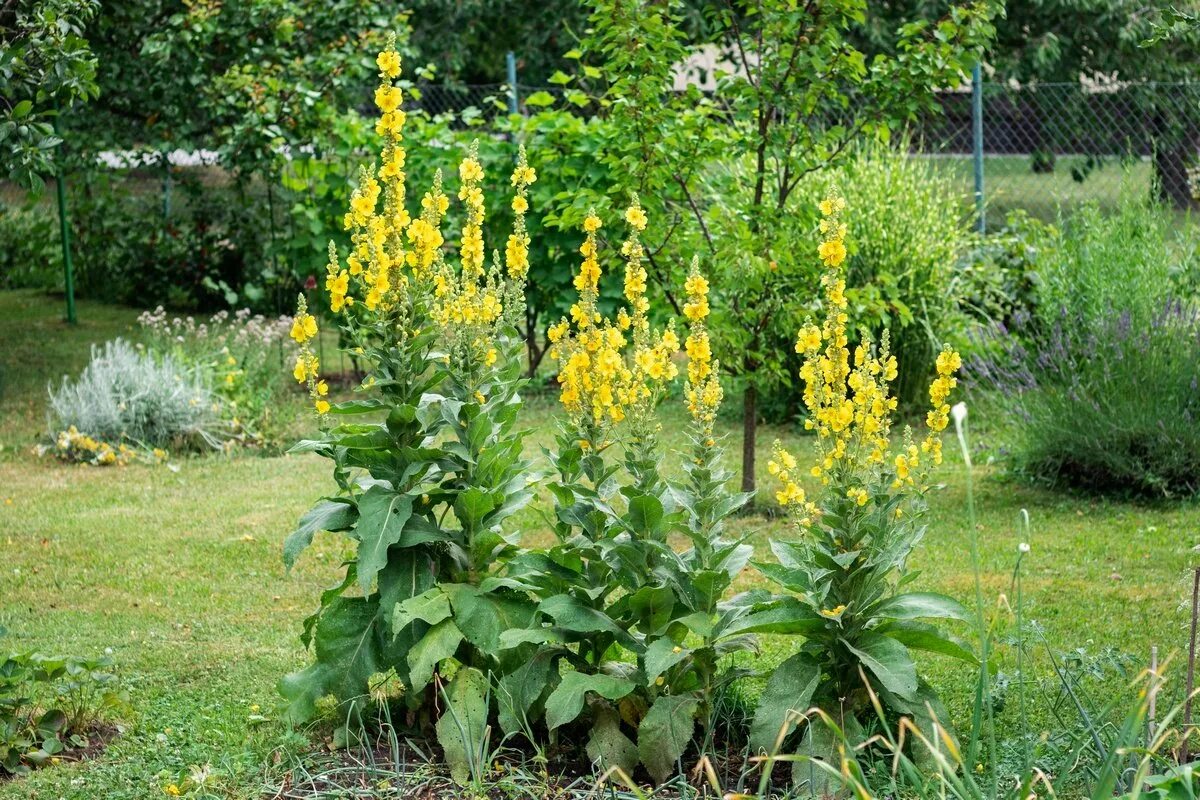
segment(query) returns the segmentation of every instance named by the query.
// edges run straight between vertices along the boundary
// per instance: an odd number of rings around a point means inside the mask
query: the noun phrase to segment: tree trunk
[[[1160,198],[1179,209],[1188,209],[1195,201],[1192,192],[1192,187],[1188,177],[1188,167],[1194,164],[1197,152],[1197,135],[1188,132],[1180,141],[1168,145],[1164,144],[1154,154],[1154,165]]]
[[[756,451],[757,405],[757,390],[753,382],[748,382],[744,391],[742,466],[742,472],[741,491],[746,492],[754,492],[756,487]],[[753,505],[753,498],[748,505]]]

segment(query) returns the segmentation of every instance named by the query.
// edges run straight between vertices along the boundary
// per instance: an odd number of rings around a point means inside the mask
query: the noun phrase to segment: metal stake
[[[57,153],[56,186],[57,203],[60,225],[60,235],[63,254],[64,278],[66,301],[66,323],[73,325],[77,324],[74,289],[74,276],[71,252],[70,229],[67,211],[64,168],[61,148]],[[56,109],[54,128],[56,136],[62,138],[60,120],[63,112]]]
[[[980,234],[985,233],[986,225],[984,202],[983,138],[983,123],[982,82],[981,65],[976,63],[972,71],[972,118],[973,154],[975,197],[977,214],[977,229]]]
[[[517,82],[517,72],[515,55],[512,51],[506,52],[506,59],[507,79],[509,87],[509,110],[510,114],[519,114],[519,98]]]

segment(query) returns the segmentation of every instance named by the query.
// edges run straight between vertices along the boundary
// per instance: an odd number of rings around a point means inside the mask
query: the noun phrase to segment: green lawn
[[[346,541],[325,534],[306,552],[294,573],[285,576],[280,558],[281,541],[299,515],[332,485],[323,462],[313,457],[209,456],[182,460],[178,473],[160,467],[84,468],[38,459],[29,452],[42,425],[44,382],[84,364],[89,343],[127,332],[137,312],[81,303],[79,328],[64,326],[58,301],[35,293],[0,293],[0,404],[0,625],[10,629],[2,647],[91,654],[112,647],[135,708],[123,734],[97,760],[45,769],[28,779],[0,783],[0,798],[154,798],[193,767],[212,766],[220,796],[253,797],[274,772],[272,753],[294,753],[307,741],[272,721],[255,723],[255,705],[271,718],[278,676],[306,662],[296,635],[322,587],[334,580]],[[1200,510],[1190,505],[1141,506],[1054,494],[1004,482],[991,467],[976,469],[976,491],[987,597],[1001,623],[1010,619],[1004,599],[1017,550],[1019,510],[1028,507],[1033,520],[1032,551],[1025,562],[1027,612],[1061,649],[1117,647],[1145,663],[1152,644],[1164,654],[1181,651],[1185,642],[1186,571],[1200,542]],[[913,560],[922,587],[939,589],[965,600],[972,596],[964,474],[959,461],[950,459],[940,476],[948,485],[934,497],[930,531]],[[957,719],[966,719],[972,675],[931,658],[923,663]],[[536,429],[529,445],[549,441],[553,399],[534,398],[526,418]],[[750,516],[744,520],[764,558],[767,538],[787,533],[778,521]],[[767,429],[760,442],[763,466],[775,435],[805,447],[792,430]],[[1001,739],[1017,730],[1015,702],[1000,715]],[[766,662],[780,661],[791,643],[778,639],[766,642]],[[530,529],[530,542],[546,535],[532,510],[517,521]],[[734,423],[728,422],[730,453],[741,450]],[[663,412],[669,440],[676,412]],[[1012,669],[1011,650],[1003,651],[1000,666]],[[1117,690],[1122,681],[1110,681],[1097,691]],[[1048,716],[1038,711],[1034,725],[1047,724]]]
[[[1148,195],[1152,189],[1153,169],[1150,161],[1138,159],[1125,163],[1116,158],[1106,158],[1088,172],[1085,156],[1059,156],[1052,173],[1033,173],[1030,155],[984,155],[984,190],[988,230],[1000,229],[1010,211],[1021,208],[1038,219],[1053,222],[1058,218],[1059,210],[1068,211],[1086,202],[1094,202],[1107,211],[1119,205],[1123,191],[1130,191],[1142,196]],[[940,155],[929,158],[937,169],[952,177],[966,198],[974,198],[974,165],[970,155]],[[1072,170],[1077,171],[1084,180],[1076,180]]]

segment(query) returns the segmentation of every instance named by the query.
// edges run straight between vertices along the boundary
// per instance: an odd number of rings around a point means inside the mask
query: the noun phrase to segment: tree
[[[646,235],[648,263],[668,304],[680,308],[670,287],[680,285],[692,252],[704,252],[720,295],[713,302],[713,336],[724,372],[741,382],[743,398],[742,490],[754,491],[759,393],[786,376],[784,355],[806,306],[796,288],[816,286],[815,256],[794,200],[794,190],[804,178],[835,163],[862,137],[886,138],[894,127],[933,107],[935,88],[958,84],[992,32],[993,4],[952,5],[941,17],[898,25],[890,54],[869,58],[848,39],[848,32],[866,18],[864,0],[768,0],[705,5],[706,41],[688,41],[682,30],[679,5],[648,0],[600,0],[592,17],[592,32],[581,48],[588,63],[580,76],[563,81],[602,85],[599,100],[614,128],[602,156],[622,179],[622,192],[636,191],[658,225]],[[709,96],[693,85],[677,90],[674,66],[684,61],[692,44],[716,46],[716,91]]]
[[[1193,202],[1187,169],[1194,163],[1200,143],[1200,105],[1194,94],[1181,100],[1157,84],[1192,81],[1199,77],[1197,54],[1200,50],[1200,26],[1195,24],[1195,11],[1180,11],[1175,0],[1009,0],[1005,17],[997,20],[995,41],[984,56],[995,81],[1015,81],[1036,87],[1040,83],[1068,83],[1081,87],[1074,99],[1079,104],[1086,102],[1083,80],[1114,83],[1122,89],[1135,117],[1144,120],[1155,150],[1154,164],[1161,197],[1182,208]],[[946,0],[913,0],[872,5],[868,18],[854,30],[854,39],[866,52],[885,53],[894,52],[884,33],[899,20],[942,13],[947,6]],[[1059,107],[1054,113],[1071,113],[1073,109]]]
[[[15,183],[39,191],[43,185],[42,175],[57,172],[56,153],[61,140],[55,132],[55,117],[75,101],[84,101],[97,97],[96,60],[83,33],[84,26],[95,13],[98,6],[96,0],[6,0],[0,3],[0,171]]]

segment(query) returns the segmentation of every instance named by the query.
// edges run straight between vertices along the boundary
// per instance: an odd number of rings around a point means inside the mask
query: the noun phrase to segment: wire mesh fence
[[[1155,193],[1180,208],[1190,205],[1196,187],[1194,170],[1200,138],[1200,83],[1146,83],[1091,86],[1084,84],[1051,84],[1022,88],[985,82],[982,86],[982,163],[985,218],[988,227],[1001,224],[1009,211],[1019,208],[1047,220],[1086,201],[1112,208],[1124,192]],[[912,127],[912,152],[924,156],[960,184],[965,195],[975,196],[973,155],[976,147],[972,130],[972,91],[941,93],[939,112],[922,118]]]
[[[1197,156],[1200,145],[1200,82],[1178,83],[1143,82],[1099,84],[1076,82],[1021,87],[998,83],[982,83],[982,159],[984,218],[987,228],[1002,224],[1008,213],[1017,208],[1048,221],[1082,203],[1095,202],[1103,208],[1113,208],[1124,192],[1155,193],[1181,209],[1190,205],[1198,188]],[[975,199],[975,140],[972,123],[973,89],[938,93],[938,110],[916,120],[909,128],[913,156],[929,158],[935,169],[950,177],[968,199]],[[515,94],[508,84],[422,86],[412,105],[434,114],[489,120],[514,110],[528,114],[525,99],[541,92],[560,99],[561,87],[535,87],[518,84]]]

